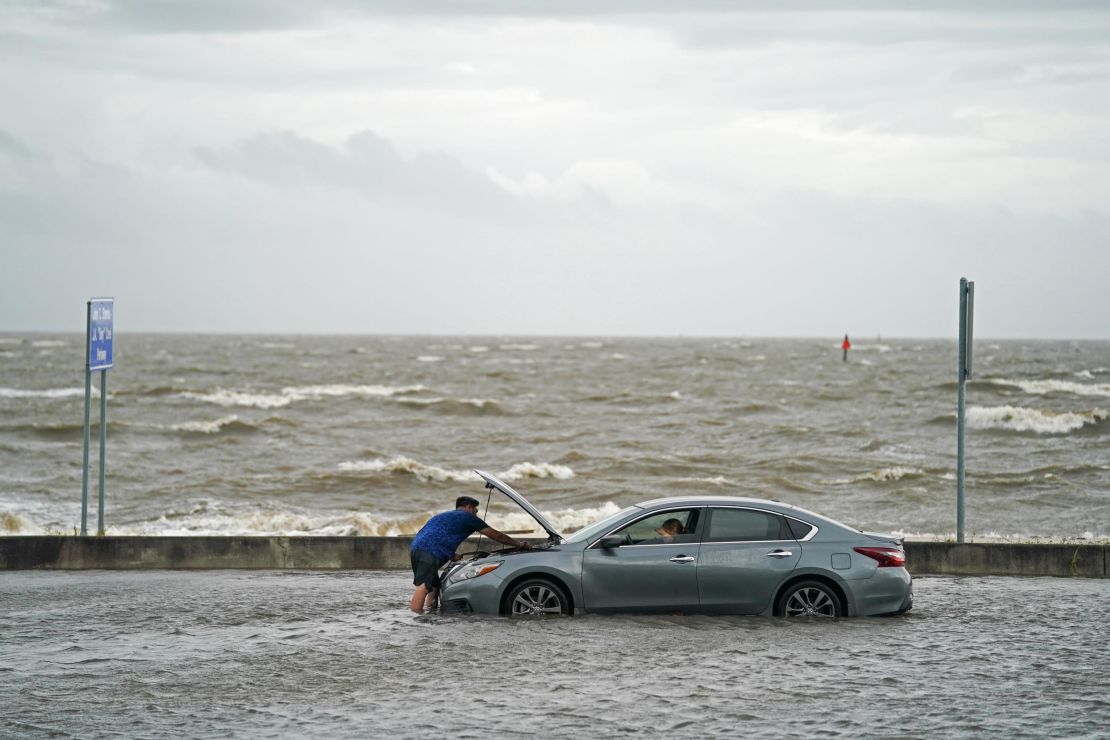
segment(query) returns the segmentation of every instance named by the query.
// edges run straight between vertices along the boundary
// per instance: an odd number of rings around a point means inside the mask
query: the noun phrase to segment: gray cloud
[[[115,294],[127,329],[531,333],[951,335],[956,280],[965,274],[979,283],[981,336],[1107,336],[1108,174],[1105,14],[1082,2],[1048,14],[1038,4],[980,4],[926,13],[905,12],[909,4],[815,5],[705,2],[676,13],[670,4],[274,4],[254,5],[29,5],[2,9],[4,66],[0,76],[0,222],[5,270],[0,278],[0,329],[79,329],[81,301],[93,294]],[[283,311],[289,294],[304,299],[295,315]]]
[[[615,18],[627,23],[655,25],[660,17],[676,18],[679,9],[669,0],[544,0],[524,3],[511,0],[332,0],[311,4],[294,0],[195,0],[185,3],[168,0],[111,0],[89,5],[66,2],[37,3],[29,6],[16,6],[16,12],[87,27],[124,32],[181,33],[230,33],[279,30],[316,26],[336,17],[368,18],[379,17],[440,19],[541,18],[570,20]],[[786,33],[823,37],[848,30],[837,25],[813,35],[821,20],[845,13],[868,14],[874,18],[911,12],[916,18],[943,13],[961,17],[983,15],[1016,17],[1027,14],[1104,11],[1106,6],[1097,0],[1059,0],[1048,5],[1040,0],[936,0],[923,12],[921,3],[910,0],[691,0],[680,5],[682,16],[714,16],[713,26],[723,17],[742,15],[793,16]],[[909,32],[903,27],[872,26],[855,34],[858,41],[869,37],[878,44],[920,38],[929,31]],[[696,36],[700,43],[718,43],[727,38],[758,42],[760,36],[726,28],[704,30]],[[964,32],[980,37],[984,29],[969,27]],[[1092,29],[1086,38],[1093,41],[1098,29]],[[1052,30],[1042,26],[1042,34]]]

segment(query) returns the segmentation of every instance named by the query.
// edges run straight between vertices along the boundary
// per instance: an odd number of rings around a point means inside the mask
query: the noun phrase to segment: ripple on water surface
[[[920,578],[915,583],[917,607],[905,617],[831,622],[695,616],[595,616],[527,622],[481,617],[411,616],[404,607],[410,587],[407,574],[378,572],[296,573],[224,572],[197,573],[8,573],[0,579],[0,729],[14,734],[95,733],[216,735],[313,734],[337,736],[449,734],[453,736],[567,735],[572,733],[795,736],[1097,736],[1110,724],[1105,682],[1110,656],[1103,632],[1110,619],[1110,581],[1010,578]]]

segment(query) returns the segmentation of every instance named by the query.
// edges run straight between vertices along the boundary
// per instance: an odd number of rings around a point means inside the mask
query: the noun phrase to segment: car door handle
[[[767,557],[770,557],[780,559],[793,556],[793,552],[786,550],[778,549],[767,553]]]
[[[688,563],[693,562],[697,559],[692,556],[681,555],[670,558],[670,562],[677,563]]]

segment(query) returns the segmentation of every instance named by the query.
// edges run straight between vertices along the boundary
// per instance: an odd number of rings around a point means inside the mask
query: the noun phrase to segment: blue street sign
[[[114,298],[93,298],[88,301],[88,314],[87,337],[88,342],[86,363],[88,371],[105,369],[113,367]]]

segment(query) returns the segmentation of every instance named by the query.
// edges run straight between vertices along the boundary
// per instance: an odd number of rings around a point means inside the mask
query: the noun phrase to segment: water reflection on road
[[[915,582],[916,610],[902,617],[829,622],[694,616],[593,616],[522,622],[487,617],[411,616],[404,607],[410,591],[408,574],[390,572],[299,573],[223,571],[217,572],[19,572],[0,575],[0,734],[22,736],[54,734],[420,736],[484,737],[648,734],[655,736],[1098,736],[1110,726],[1110,645],[1110,581],[1018,578],[920,578]]]

